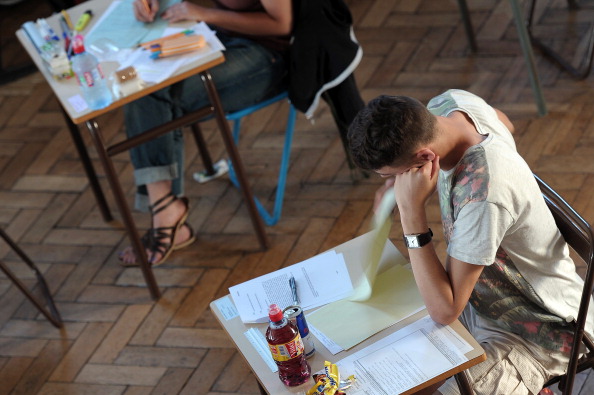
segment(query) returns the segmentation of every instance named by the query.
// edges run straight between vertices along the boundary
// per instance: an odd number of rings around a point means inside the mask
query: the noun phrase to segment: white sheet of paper
[[[470,347],[467,343],[459,337],[452,341],[452,331],[449,327],[436,324],[428,315],[416,322],[337,362],[341,377],[347,377],[354,373],[356,380],[352,387],[348,389],[348,395],[389,395],[401,393],[425,382],[456,366],[469,360],[460,349]]]
[[[201,58],[218,51],[223,51],[225,48],[216,35],[203,21],[189,28],[196,33],[204,36],[207,44],[205,47],[185,54],[157,59],[152,59],[150,51],[138,48],[121,63],[119,69],[125,68],[129,66],[134,66],[139,77],[145,82],[151,84],[158,83],[169,77],[177,70],[184,65],[196,61]],[[170,27],[165,30],[163,36],[177,33],[186,29],[179,27]]]
[[[294,303],[289,285],[289,278],[293,276],[297,285],[297,292],[301,303],[301,307],[305,310],[321,306],[328,303],[345,298],[352,292],[352,285],[343,256],[332,250],[304,261],[264,275],[229,288],[230,293],[237,308],[243,322],[268,322],[268,306],[274,302],[282,309]]]

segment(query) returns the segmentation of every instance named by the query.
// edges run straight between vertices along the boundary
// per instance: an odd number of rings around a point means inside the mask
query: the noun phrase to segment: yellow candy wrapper
[[[350,386],[355,379],[353,375],[349,376],[347,380],[341,381],[337,365],[330,363],[332,362],[325,361],[324,373],[321,374],[313,375],[314,380],[316,383],[305,395],[347,395],[342,391]]]

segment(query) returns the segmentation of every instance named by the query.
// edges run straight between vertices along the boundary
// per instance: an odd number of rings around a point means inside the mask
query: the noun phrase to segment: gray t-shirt
[[[427,107],[435,115],[446,116],[455,111],[464,112],[473,122],[479,133],[487,136],[480,144],[470,147],[452,170],[439,172],[438,189],[444,232],[448,245],[447,252],[451,257],[472,264],[485,266],[470,298],[470,303],[480,315],[493,321],[503,329],[517,334],[550,350],[567,352],[571,349],[572,334],[567,322],[577,317],[583,282],[576,272],[566,243],[558,230],[531,170],[516,149],[513,137],[507,128],[499,119],[494,109],[476,95],[460,90],[450,90],[430,100]],[[592,334],[592,323],[588,322],[587,329]]]

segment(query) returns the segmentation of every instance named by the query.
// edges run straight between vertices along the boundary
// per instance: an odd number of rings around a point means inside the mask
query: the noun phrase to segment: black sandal
[[[149,211],[151,215],[151,223],[155,215],[168,207],[177,200],[181,200],[186,207],[186,211],[174,226],[153,228],[148,229],[141,239],[142,244],[149,252],[148,260],[153,266],[157,266],[165,262],[165,261],[174,250],[178,250],[188,246],[195,241],[195,237],[194,232],[190,225],[186,223],[189,212],[189,203],[187,197],[176,197],[171,191],[170,193],[156,201],[153,205],[149,205]],[[190,235],[189,239],[174,246],[173,242],[177,233],[184,225],[189,229]],[[157,253],[163,255],[157,263],[153,261]],[[130,264],[125,264],[125,266],[138,266],[137,262]]]

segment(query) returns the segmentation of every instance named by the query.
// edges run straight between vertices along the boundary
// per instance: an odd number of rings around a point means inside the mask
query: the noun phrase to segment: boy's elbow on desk
[[[431,309],[428,305],[427,308],[428,312],[433,321],[440,324],[444,325],[448,325],[455,321],[460,316],[461,312],[446,310],[448,309],[436,308]]]

